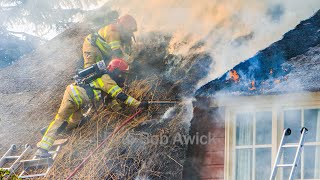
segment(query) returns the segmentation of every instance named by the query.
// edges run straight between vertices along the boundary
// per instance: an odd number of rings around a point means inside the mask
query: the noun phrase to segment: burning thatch
[[[318,86],[320,78],[318,73],[319,69],[319,53],[320,35],[319,31],[320,27],[320,10],[314,16],[307,20],[303,21],[294,29],[285,34],[282,40],[274,43],[269,47],[261,51],[253,57],[239,64],[216,80],[210,82],[201,88],[196,92],[196,96],[210,96],[219,92],[219,94],[240,95],[273,94],[285,92],[312,91],[319,91],[320,87]]]

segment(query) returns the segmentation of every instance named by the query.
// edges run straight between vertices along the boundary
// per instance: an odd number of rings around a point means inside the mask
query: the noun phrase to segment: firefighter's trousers
[[[81,87],[73,85],[69,85],[66,89],[59,109],[54,119],[50,124],[41,141],[36,145],[39,147],[46,150],[50,149],[56,139],[57,135],[66,128],[68,129],[72,129],[78,126],[83,117],[83,108],[92,104],[92,102],[89,98],[87,94],[85,89]],[[121,107],[115,99],[110,99],[107,105],[113,110],[117,111],[121,109]]]
[[[37,145],[39,147],[46,150],[49,150],[53,144],[59,132],[59,127],[62,131],[63,128],[73,128],[77,126],[77,125],[80,121],[82,117],[82,107],[90,102],[88,95],[86,93],[85,89],[74,85],[69,85],[66,89],[59,109],[54,119],[50,124],[42,139]],[[78,103],[82,103],[81,105]]]

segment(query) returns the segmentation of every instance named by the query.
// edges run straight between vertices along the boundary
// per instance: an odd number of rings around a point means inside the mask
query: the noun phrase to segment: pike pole
[[[181,102],[182,101],[148,101],[148,104],[152,105],[153,104],[163,105],[168,104],[177,104]]]

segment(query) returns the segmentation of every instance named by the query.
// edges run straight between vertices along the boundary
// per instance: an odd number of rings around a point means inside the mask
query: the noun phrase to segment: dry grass
[[[162,165],[156,163],[148,162],[152,156],[158,156],[153,153],[162,154],[156,151],[160,146],[155,144],[148,145],[140,139],[143,135],[143,131],[135,131],[135,127],[140,126],[149,119],[159,119],[159,115],[155,115],[150,113],[145,112],[137,117],[132,122],[127,125],[108,141],[102,148],[98,150],[84,166],[73,178],[78,179],[134,179],[134,177],[147,175],[150,177],[157,177],[161,178],[166,176],[164,172],[158,170],[161,169],[166,169],[165,159],[156,159],[165,163]],[[117,126],[134,113],[134,110],[124,110],[120,112],[113,112],[108,108],[100,106],[98,113],[94,114],[90,121],[82,127],[74,130],[68,135],[69,142],[65,145],[54,163],[54,165],[47,177],[49,179],[64,179],[69,176],[72,171],[81,163],[83,159],[105,139],[113,130]],[[167,95],[159,93],[158,90],[161,80],[156,77],[152,77],[146,80],[136,80],[132,82],[126,92],[134,97],[138,99],[145,97],[149,99],[162,99]],[[153,133],[159,136],[164,133],[170,133],[161,128],[151,126]],[[158,106],[149,107],[149,111],[156,111],[165,112],[166,108]],[[176,164],[182,169],[181,162],[168,155],[166,159]],[[180,126],[175,124],[167,125],[173,129]],[[162,148],[160,151],[164,151]]]

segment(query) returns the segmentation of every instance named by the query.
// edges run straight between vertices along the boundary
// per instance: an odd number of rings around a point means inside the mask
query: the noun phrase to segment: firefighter
[[[113,23],[101,28],[98,32],[90,34],[85,38],[83,45],[84,69],[99,61],[104,60],[106,64],[111,60],[109,59],[120,58],[126,60],[128,63],[130,60],[131,48],[132,42],[134,38],[134,34],[137,30],[137,23],[135,19],[130,15],[125,15],[120,17]],[[121,108],[117,101],[113,100],[113,101],[109,99],[112,105],[112,109],[117,110]],[[119,15],[114,13],[113,17],[117,17]],[[102,83],[107,83],[106,81]],[[104,81],[104,79],[101,80]]]
[[[121,87],[123,87],[125,77],[129,69],[129,65],[125,60],[119,59],[113,59],[107,67],[107,73],[98,78],[91,83],[92,87],[88,86],[92,89],[78,85],[74,84],[69,85],[66,89],[58,112],[53,120],[48,127],[41,140],[37,145],[38,149],[36,156],[44,158],[45,157],[49,157],[51,156],[48,152],[53,144],[58,134],[66,128],[71,129],[77,126],[80,122],[83,117],[83,110],[87,107],[102,99],[100,95],[102,91],[106,92],[106,99],[111,99],[113,101],[121,102],[126,105],[130,107],[137,108],[148,108],[148,102],[144,101],[141,102],[123,92]],[[113,106],[112,102],[109,106]]]
[[[106,61],[106,65],[111,59],[117,58],[121,58],[127,61],[129,61],[130,58],[132,41],[134,40],[134,34],[137,30],[137,22],[132,16],[128,15],[124,15],[117,19],[117,21],[104,27],[100,29],[96,32],[88,35],[85,39],[83,45],[84,68],[88,67],[97,62],[102,60]]]

